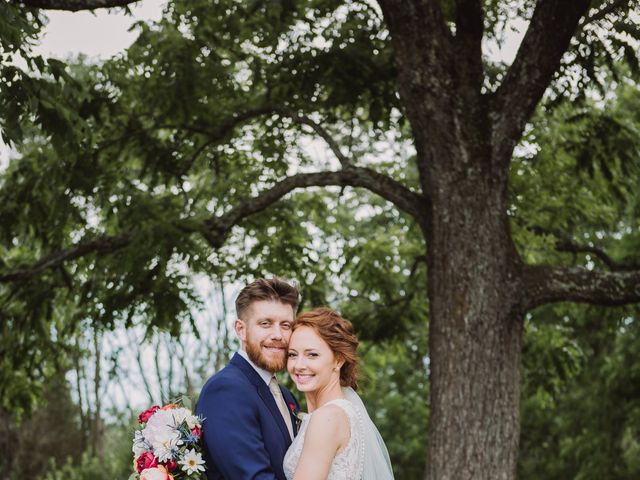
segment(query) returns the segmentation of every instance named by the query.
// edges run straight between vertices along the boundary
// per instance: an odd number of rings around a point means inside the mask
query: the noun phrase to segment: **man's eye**
[[[287,323],[283,323],[285,324],[282,324],[282,328],[286,330],[287,330],[291,329],[291,324]]]

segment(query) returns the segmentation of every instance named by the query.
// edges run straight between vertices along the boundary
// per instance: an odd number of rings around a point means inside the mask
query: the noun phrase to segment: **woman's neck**
[[[306,402],[309,412],[310,413],[326,404],[328,402],[338,399],[344,398],[341,387],[340,382],[338,381],[317,390],[305,393]]]

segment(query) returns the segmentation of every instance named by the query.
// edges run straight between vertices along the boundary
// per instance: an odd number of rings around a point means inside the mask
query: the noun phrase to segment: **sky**
[[[72,12],[54,11],[48,12],[49,21],[40,45],[35,49],[37,53],[47,57],[52,56],[63,59],[68,56],[83,53],[96,59],[106,59],[126,49],[135,39],[135,32],[128,31],[133,23],[140,20],[156,20],[160,19],[166,0],[143,0],[131,6],[132,15],[127,15],[123,9],[98,10],[93,13],[84,11],[78,12]]]

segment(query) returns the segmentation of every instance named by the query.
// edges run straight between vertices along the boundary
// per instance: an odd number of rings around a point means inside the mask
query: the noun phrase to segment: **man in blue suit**
[[[204,418],[203,427],[204,456],[206,463],[208,480],[286,480],[282,467],[284,456],[297,431],[294,410],[298,410],[298,403],[289,391],[278,385],[275,374],[286,366],[286,350],[299,300],[299,293],[296,287],[278,278],[258,279],[241,290],[236,300],[237,319],[234,327],[243,345],[227,366],[208,380],[202,390],[197,404],[196,413]]]

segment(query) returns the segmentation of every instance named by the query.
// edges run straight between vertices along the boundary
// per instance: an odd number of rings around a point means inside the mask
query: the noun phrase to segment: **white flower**
[[[196,427],[201,427],[200,418],[194,415],[188,415],[186,419],[187,424],[190,430]]]
[[[136,458],[137,457],[147,451],[151,450],[151,446],[145,439],[142,431],[138,430],[134,432],[134,437],[132,450]]]
[[[173,418],[173,426],[178,427],[184,421],[188,419],[192,414],[190,410],[185,408],[179,407],[181,408],[177,408],[166,410],[166,412],[170,414]]]
[[[174,458],[178,451],[178,446],[183,443],[180,439],[175,437],[172,432],[166,432],[171,434],[164,437],[158,437],[152,445],[154,454],[160,463]]]
[[[204,461],[200,453],[198,453],[193,449],[186,451],[184,456],[182,458],[178,463],[182,465],[182,470],[186,472],[190,475],[199,471],[203,472],[205,470],[204,466]]]
[[[170,459],[174,457],[178,446],[182,444],[181,435],[179,430],[177,430],[176,417],[173,412],[177,410],[187,410],[185,409],[171,409],[158,411],[150,418],[142,432],[145,439],[151,446],[155,455],[160,462]],[[183,412],[178,412],[179,416]]]
[[[188,409],[182,408],[174,408],[176,409],[159,410],[149,419],[146,425],[145,430],[150,427],[153,429],[158,428],[167,428],[165,427],[177,428],[191,413]]]

